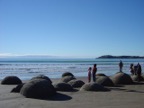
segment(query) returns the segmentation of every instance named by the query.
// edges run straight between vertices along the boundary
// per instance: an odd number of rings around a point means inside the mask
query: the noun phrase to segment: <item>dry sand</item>
[[[140,83],[142,84],[125,85],[121,87],[108,87],[112,90],[109,92],[89,92],[84,91],[66,92],[58,92],[58,94],[54,97],[49,100],[43,100],[26,98],[21,95],[22,94],[16,93],[10,93],[11,89],[15,87],[15,85],[1,85],[0,83],[0,108],[144,108],[144,83]],[[77,78],[86,82],[88,80],[85,78]],[[56,82],[59,79],[52,79],[52,81]]]

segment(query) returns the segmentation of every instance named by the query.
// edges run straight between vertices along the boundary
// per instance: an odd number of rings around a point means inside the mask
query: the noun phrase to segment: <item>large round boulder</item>
[[[77,88],[82,87],[85,83],[81,80],[74,79],[74,80],[69,81],[68,84],[70,84],[72,87]]]
[[[43,79],[34,79],[36,80],[32,80],[25,84],[23,86],[21,89],[20,93],[26,97],[29,98],[44,99],[46,99],[54,95],[56,92],[55,87],[54,89],[53,85],[50,84],[47,80]]]
[[[44,75],[40,75],[33,77],[31,80],[39,79],[43,79],[47,80],[51,85],[52,83],[52,82],[50,78]]]
[[[5,85],[9,85],[22,84],[21,78],[20,80],[17,76],[8,76],[4,78],[1,82],[1,84]]]
[[[144,81],[144,78],[142,76],[138,77],[138,75],[131,75],[132,80],[135,81]]]
[[[111,91],[107,88],[106,88],[103,86],[99,84],[95,83],[87,83],[83,85],[80,90],[85,91]]]
[[[131,78],[128,74],[122,72],[118,72],[113,76],[111,78],[114,84],[132,84],[133,82]]]
[[[55,89],[58,91],[72,91],[73,89],[73,88],[70,84],[62,82],[57,83],[53,84]]]
[[[75,77],[74,76],[71,72],[65,72],[62,74],[62,77],[69,76]]]
[[[67,83],[72,80],[77,79],[75,77],[71,76],[64,76],[66,77],[62,77],[60,80],[60,82],[64,82]]]
[[[97,83],[104,86],[114,86],[114,83],[113,82],[109,77],[105,76],[97,76],[96,79],[96,83]]]

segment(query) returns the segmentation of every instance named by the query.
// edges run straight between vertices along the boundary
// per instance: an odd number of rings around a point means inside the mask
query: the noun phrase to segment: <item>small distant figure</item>
[[[123,64],[123,63],[120,59],[119,66],[120,72],[122,72]]]
[[[130,64],[130,71],[133,76],[135,72],[134,71],[134,64]]]
[[[88,82],[91,82],[91,74],[92,68],[90,66],[88,69]]]
[[[96,76],[97,68],[97,64],[94,64],[93,67],[92,71],[93,81],[94,83],[96,80]]]
[[[139,83],[141,80],[141,75],[142,71],[141,66],[138,62],[137,67],[137,73],[136,71],[138,78]]]

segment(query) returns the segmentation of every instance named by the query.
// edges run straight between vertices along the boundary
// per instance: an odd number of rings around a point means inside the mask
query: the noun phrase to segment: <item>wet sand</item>
[[[107,87],[111,89],[111,91],[107,92],[92,92],[84,91],[64,92],[58,92],[53,98],[45,100],[36,99],[26,98],[20,94],[18,93],[10,93],[10,91],[16,86],[14,85],[1,85],[0,83],[0,107],[3,108],[143,108],[144,106],[144,82],[142,82],[138,84],[128,85],[124,85],[117,87]],[[76,78],[82,80],[87,83],[87,79],[85,78]],[[60,79],[52,79],[53,82],[56,82]]]

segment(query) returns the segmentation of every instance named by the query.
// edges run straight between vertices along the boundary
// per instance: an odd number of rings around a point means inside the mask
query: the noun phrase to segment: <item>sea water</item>
[[[46,58],[40,59],[42,58],[36,59],[32,59],[26,58],[28,59],[23,58],[19,59],[15,58],[0,58],[0,80],[6,77],[7,76],[12,76],[10,75],[17,76],[23,80],[27,80],[30,79],[35,76],[42,74],[47,76],[50,78],[60,78],[61,76],[64,72],[69,72],[73,73],[76,77],[86,77],[88,68],[93,66],[93,64],[97,64],[97,73],[102,73],[106,75],[110,76],[116,73],[117,72],[119,72],[119,66],[118,66],[120,59],[104,59],[86,58],[81,59],[75,58],[77,59],[72,58],[66,59],[58,58],[54,58],[48,59],[50,58]],[[144,68],[144,59],[121,59],[122,60],[124,65],[123,70],[124,73],[130,74],[129,69],[131,63],[133,63],[135,65],[137,65],[137,63],[140,63],[142,67],[143,70]]]

